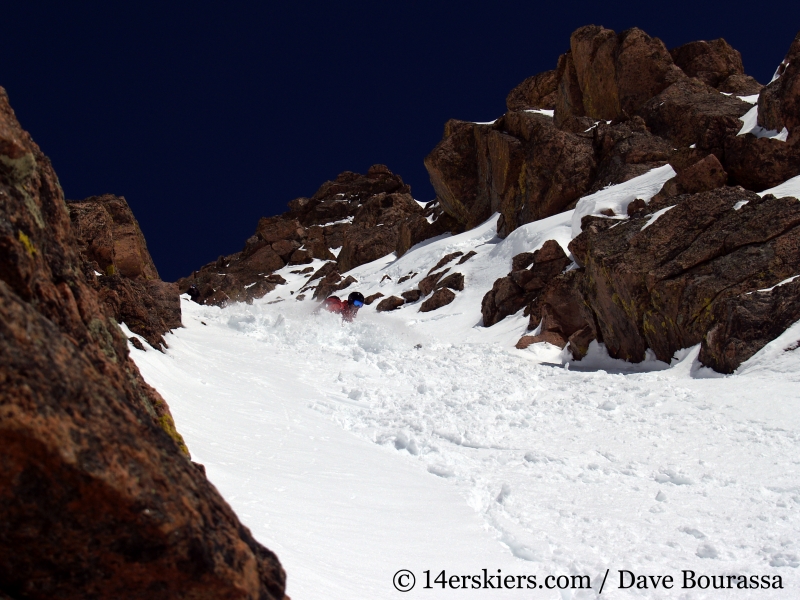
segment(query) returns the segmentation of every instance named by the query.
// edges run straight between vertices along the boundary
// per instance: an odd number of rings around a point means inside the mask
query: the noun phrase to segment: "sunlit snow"
[[[606,569],[652,574],[715,573],[782,575],[785,589],[779,597],[796,597],[800,587],[800,354],[793,349],[800,337],[797,324],[742,366],[736,375],[724,377],[698,364],[698,346],[678,352],[670,365],[650,358],[637,365],[613,359],[595,342],[588,357],[576,363],[557,347],[539,343],[523,351],[514,348],[529,319],[518,313],[489,328],[482,327],[480,302],[495,280],[509,273],[511,258],[555,238],[565,249],[583,215],[611,206],[620,212],[634,197],[649,197],[674,173],[666,167],[579,201],[577,210],[520,227],[504,240],[496,237],[496,216],[470,232],[427,240],[398,259],[393,255],[350,271],[359,282],[344,290],[393,295],[413,288],[446,253],[476,251],[463,265],[457,258],[444,267],[465,274],[465,288],[452,303],[428,314],[418,312],[420,301],[389,313],[377,313],[373,302],[349,325],[335,315],[316,311],[316,301],[294,299],[308,277],[289,266],[279,272],[288,282],[252,305],[236,304],[223,309],[182,301],[184,327],[167,336],[168,352],[130,350],[147,381],[165,396],[193,455],[256,538],[277,553],[288,573],[288,594],[295,599],[398,598],[391,576],[401,568],[417,575],[417,588],[405,597],[595,598]],[[424,570],[470,575],[484,569],[519,575],[589,574],[594,591],[486,590],[471,592],[420,588]],[[608,590],[602,597],[664,598],[663,592]],[[736,590],[714,592],[713,598],[747,597]]]

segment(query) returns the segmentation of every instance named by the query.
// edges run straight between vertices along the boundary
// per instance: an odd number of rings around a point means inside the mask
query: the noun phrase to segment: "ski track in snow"
[[[519,228],[503,241],[494,236],[494,220],[465,234],[426,241],[399,259],[389,257],[352,270],[365,296],[379,289],[387,296],[413,287],[446,252],[475,250],[477,255],[462,265],[446,265],[465,274],[466,286],[453,303],[429,314],[417,313],[417,303],[386,314],[364,306],[354,323],[344,325],[336,315],[312,312],[317,303],[292,299],[306,280],[287,267],[280,272],[289,282],[250,306],[206,307],[182,300],[184,328],[168,336],[168,353],[130,349],[145,378],[165,396],[196,460],[205,463],[210,477],[258,539],[278,553],[289,574],[289,594],[298,598],[363,597],[397,597],[390,576],[399,568],[413,568],[419,581],[423,569],[464,573],[500,568],[507,574],[590,574],[595,590],[479,593],[481,597],[595,598],[605,569],[612,569],[603,597],[747,597],[744,590],[638,591],[616,589],[616,570],[680,576],[681,568],[707,574],[781,575],[785,590],[755,592],[760,597],[793,597],[800,588],[800,450],[800,354],[792,349],[800,338],[798,323],[744,364],[734,376],[723,377],[698,365],[698,347],[679,352],[671,366],[652,360],[635,366],[608,358],[596,343],[585,361],[566,363],[561,350],[542,343],[521,352],[513,348],[528,320],[515,314],[491,328],[480,327],[480,299],[496,278],[506,274],[511,256],[555,238],[564,246],[569,242],[572,212]],[[411,595],[451,597],[459,592],[416,589]],[[395,283],[401,275],[417,273],[403,285]],[[320,516],[326,502],[334,517]]]

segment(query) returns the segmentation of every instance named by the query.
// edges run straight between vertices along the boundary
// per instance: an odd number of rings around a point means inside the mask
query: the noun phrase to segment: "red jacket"
[[[358,311],[358,307],[351,305],[346,301],[341,300],[336,296],[330,296],[323,303],[324,308],[330,312],[340,314],[345,321],[352,322]]]

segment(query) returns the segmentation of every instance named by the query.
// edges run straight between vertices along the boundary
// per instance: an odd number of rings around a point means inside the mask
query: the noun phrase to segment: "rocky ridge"
[[[128,354],[128,342],[101,296],[114,286],[96,285],[84,270],[105,265],[107,278],[127,271],[130,281],[157,281],[155,269],[142,252],[132,261],[138,229],[128,222],[128,234],[116,237],[120,245],[108,243],[109,228],[96,220],[97,243],[88,232],[75,233],[69,210],[50,162],[16,120],[4,89],[0,88],[0,445],[3,449],[0,473],[0,595],[7,598],[284,598],[285,576],[276,556],[256,542],[205,476],[201,467],[192,463],[163,398],[144,381]],[[116,199],[101,200],[112,220],[124,203]]]
[[[375,165],[365,174],[342,172],[335,180],[325,182],[311,198],[301,197],[288,202],[289,210],[281,215],[262,218],[258,223],[255,234],[246,241],[242,251],[218,259],[177,282],[181,292],[190,294],[194,300],[202,304],[224,305],[236,301],[251,302],[284,283],[283,277],[270,275],[287,265],[303,266],[318,258],[330,262],[309,277],[308,293],[322,299],[356,281],[343,278],[341,273],[394,252],[400,256],[416,243],[457,228],[458,224],[435,203],[430,203],[423,208],[410,194],[410,187],[383,165]]]
[[[735,136],[743,126],[740,119],[752,106],[738,97],[758,94],[763,86],[744,73],[740,54],[723,40],[693,42],[669,51],[661,41],[635,28],[619,33],[597,26],[586,26],[575,31],[570,38],[570,50],[559,58],[556,69],[528,78],[510,93],[507,100],[508,111],[491,125],[448,120],[442,140],[424,161],[439,201],[446,211],[469,229],[498,211],[502,216],[497,231],[503,238],[520,225],[571,209],[580,197],[611,184],[620,183],[670,161],[681,149],[692,145],[699,159],[713,152],[731,177],[731,183],[740,183],[750,189],[764,189],[787,179],[787,169],[772,169],[776,175],[755,173],[748,166],[753,159],[768,162],[773,154],[786,155],[787,145],[768,138],[758,142]]]

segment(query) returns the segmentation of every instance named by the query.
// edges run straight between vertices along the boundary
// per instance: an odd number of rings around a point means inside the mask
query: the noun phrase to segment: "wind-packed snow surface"
[[[293,599],[462,597],[491,598],[596,598],[608,569],[602,598],[793,598],[800,592],[800,351],[791,351],[800,337],[797,324],[726,378],[697,364],[697,347],[680,352],[671,365],[652,360],[636,365],[613,360],[597,344],[582,362],[569,362],[558,348],[543,343],[518,351],[513,345],[526,330],[527,318],[516,314],[487,329],[481,326],[480,299],[510,268],[511,257],[554,238],[566,249],[575,225],[571,211],[518,229],[503,241],[495,236],[496,218],[467,233],[427,241],[397,260],[393,255],[351,271],[359,283],[346,290],[389,295],[412,289],[444,255],[456,251],[477,253],[461,265],[447,265],[465,276],[465,288],[451,304],[429,313],[417,312],[422,300],[390,313],[376,313],[376,302],[362,309],[353,323],[343,323],[337,315],[315,312],[317,302],[294,299],[307,278],[291,266],[280,272],[289,282],[249,306],[205,307],[183,300],[183,328],[168,336],[167,354],[130,350],[146,379],[165,396],[192,453],[256,538],[277,553],[288,573],[288,593]],[[682,589],[682,569],[706,575],[780,576],[784,590]],[[455,590],[433,582],[442,570],[467,587],[499,571],[502,576],[536,577],[536,589]],[[620,571],[674,578],[673,589],[619,589]],[[632,200],[623,187],[577,205],[581,215]],[[542,587],[548,575],[588,575],[593,589],[550,590]],[[394,589],[393,574],[407,568],[416,575],[416,588],[404,595]],[[627,184],[627,190],[648,191],[671,173],[664,169]],[[425,589],[425,569],[430,571],[431,589]]]

